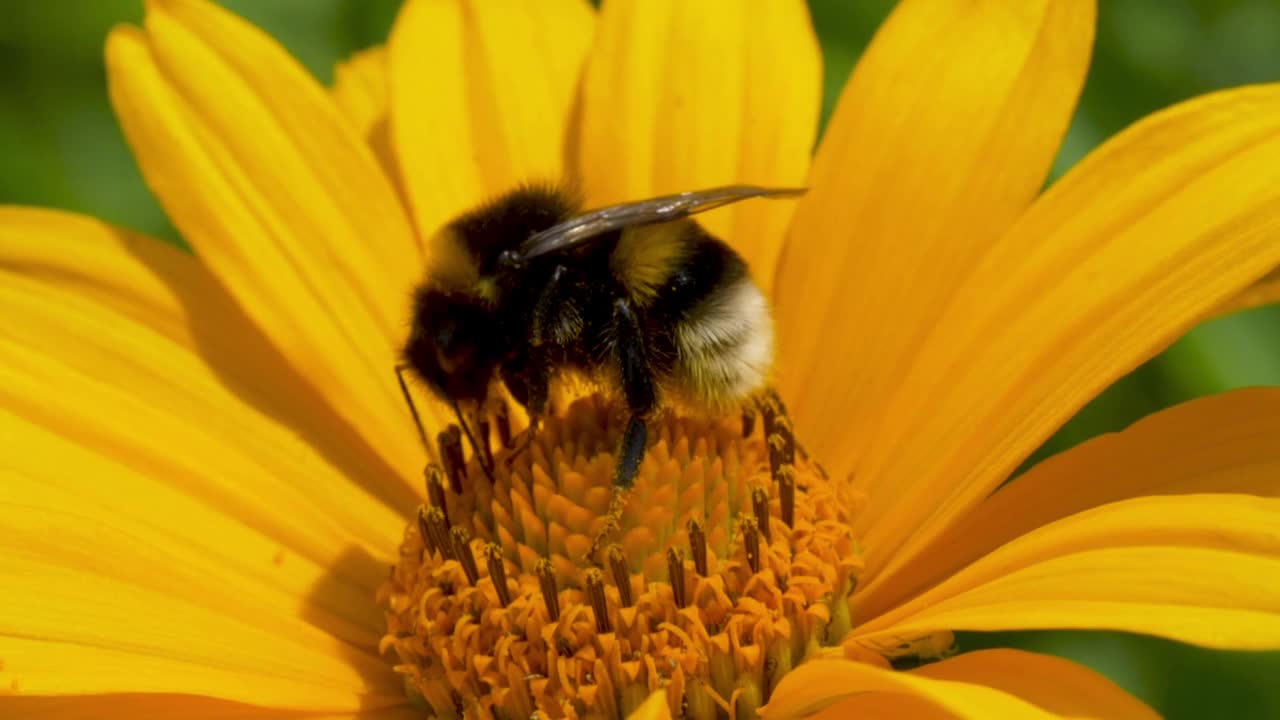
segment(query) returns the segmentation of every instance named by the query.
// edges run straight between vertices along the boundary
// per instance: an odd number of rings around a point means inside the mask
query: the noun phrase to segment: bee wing
[[[512,260],[520,262],[542,255],[571,248],[605,233],[633,226],[668,222],[750,198],[762,197],[773,198],[797,197],[807,191],[802,188],[769,188],[747,185],[732,185],[704,190],[680,193],[601,208],[570,219],[533,235],[516,249]]]

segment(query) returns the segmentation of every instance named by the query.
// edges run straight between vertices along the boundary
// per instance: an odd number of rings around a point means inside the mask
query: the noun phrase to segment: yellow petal
[[[68,437],[110,449],[140,472],[181,480],[204,501],[266,528],[280,528],[296,549],[329,560],[354,544],[372,553],[389,554],[398,543],[402,516],[416,504],[416,497],[292,371],[196,259],[160,241],[123,232],[97,220],[54,211],[0,207],[0,314],[9,319],[0,330],[0,395],[4,407],[43,421]]]
[[[855,596],[857,615],[876,616],[1006,543],[1063,517],[1111,502],[1142,496],[1199,493],[1240,493],[1280,498],[1280,389],[1252,388],[1191,401],[1145,418],[1123,432],[1101,436],[1043,462],[991,496],[946,531],[918,558],[891,575],[880,575]]]
[[[421,720],[421,711],[406,707],[382,710],[335,714],[323,713],[300,713],[292,710],[278,710],[196,696],[171,694],[130,694],[30,697],[0,694],[0,714],[8,720],[133,720],[140,718],[181,718],[185,720]]]
[[[858,519],[868,550],[868,579],[889,564],[903,564],[999,485],[1027,455],[1101,389],[1171,343],[1209,310],[1280,265],[1280,84],[1232,90],[1196,99],[1147,118],[1095,151],[1045,194],[991,250],[958,292],[920,351],[893,403],[886,410],[856,472],[871,500]]]
[[[319,85],[269,37],[204,0],[159,0],[148,7],[146,35],[126,27],[112,32],[106,52],[112,100],[146,178],[180,231],[289,361],[407,478],[418,474],[421,451],[391,370],[409,310],[406,297],[422,263],[409,224],[385,174]]]
[[[1065,717],[1086,717],[1101,720],[1136,720],[1159,717],[1155,712],[1104,676],[1086,667],[1062,658],[1011,649],[992,649],[963,654],[913,670],[911,674],[940,680],[957,681],[988,686],[1029,701],[1046,710]]]
[[[939,630],[1075,629],[1114,630],[1149,634],[1214,648],[1280,649],[1280,500],[1236,494],[1141,497],[1101,506],[1058,521],[1008,543],[923,594],[854,629],[848,642],[871,648]]]
[[[806,716],[806,720],[845,720],[850,717],[860,720],[899,720],[904,717],[913,720],[955,720],[956,715],[921,697],[907,694],[882,692],[873,692],[854,695],[838,701],[815,714]]]
[[[593,33],[594,15],[586,0],[408,0],[397,19],[390,38],[391,104],[393,139],[418,227],[428,235],[451,217],[524,181],[561,181],[566,174],[565,147],[581,65]]]
[[[373,129],[381,125],[384,130],[388,121],[389,102],[388,54],[385,46],[377,46],[359,52],[336,65],[334,83],[331,93],[334,103],[367,141]]]
[[[737,1],[620,0],[603,4],[596,44],[590,56],[584,82],[580,163],[588,203],[598,205],[735,183],[787,186],[803,186],[816,131],[821,95],[821,57],[805,4],[799,0]],[[758,281],[767,289],[794,203],[786,201],[755,201],[712,213],[699,219],[743,254]]]
[[[0,215],[0,369],[0,437],[9,450],[0,457],[0,535],[13,550],[0,557],[0,688],[16,685],[24,694],[148,691],[203,693],[267,705],[344,710],[365,703],[364,677],[380,678],[386,665],[372,654],[382,626],[370,598],[386,572],[378,559],[393,554],[402,518],[340,471],[297,436],[312,429],[282,425],[266,412],[276,409],[306,411],[311,403],[271,355],[192,257],[157,241],[125,235],[99,222],[53,212],[7,208]],[[238,337],[237,356],[215,371],[198,353],[210,337],[193,335],[185,303],[216,329]],[[318,681],[268,671],[263,688],[251,680],[278,654],[282,667],[314,667]],[[259,657],[249,665],[218,659],[216,642],[232,643]],[[210,351],[225,361],[232,348]],[[333,680],[319,695],[313,684]]]
[[[1271,272],[1212,310],[1206,319],[1212,318],[1262,306],[1280,302],[1280,266]]]
[[[391,144],[389,112],[389,80],[388,53],[384,45],[358,52],[346,61],[338,64],[335,69],[335,81],[331,94],[336,105],[354,126],[358,134],[372,150],[387,176],[392,180],[402,201],[407,206],[400,169]]]
[[[403,521],[387,504],[412,498],[378,489],[377,462],[346,447],[350,434],[298,380],[194,257],[154,240],[131,235],[91,219],[45,210],[0,207],[0,372],[0,437],[9,451],[0,456],[0,533],[9,549],[0,558],[0,688],[30,695],[139,692],[199,693],[264,705],[338,712],[403,702],[398,682],[373,651],[382,626],[370,598],[386,572],[378,560],[393,553]],[[0,717],[24,716],[50,706],[59,718],[74,708],[31,700],[14,709],[0,696]],[[347,477],[298,436],[321,440],[333,459],[366,475]]]
[[[809,184],[789,233],[777,280],[781,389],[807,446],[838,476],[846,474],[872,435],[913,357],[967,274],[1040,191],[1066,129],[1087,69],[1095,13],[1093,0],[980,1],[959,3],[905,0],[888,19],[853,72],[819,148]]]
[[[0,685],[28,695],[134,692],[189,693],[270,706],[333,711],[398,704],[398,682],[376,655],[375,619],[356,605],[377,584],[376,562],[318,563],[270,535],[257,532],[183,488],[194,480],[182,476],[148,477],[113,459],[109,447],[86,448],[57,434],[6,410],[0,413],[0,437],[23,452],[6,454],[0,465],[0,531],[9,547],[0,560],[0,655]],[[130,417],[133,427],[162,434],[147,418]],[[353,584],[353,566],[366,576]]]
[[[765,720],[779,720],[802,717],[826,708],[830,708],[829,718],[851,717],[839,711],[854,708],[838,704],[842,699],[859,697],[864,694],[890,693],[907,697],[902,711],[926,705],[947,717],[983,719],[994,718],[1052,718],[1056,716],[1014,696],[986,686],[947,680],[938,680],[845,660],[818,660],[805,663],[785,676],[773,693],[768,705],[760,711]],[[903,712],[896,717],[907,717]]]

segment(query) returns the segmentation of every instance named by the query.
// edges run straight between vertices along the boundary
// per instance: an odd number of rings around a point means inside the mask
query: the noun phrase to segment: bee
[[[414,294],[411,329],[402,351],[403,363],[438,397],[451,405],[470,438],[459,403],[481,408],[498,378],[530,415],[529,439],[548,410],[549,387],[560,374],[571,371],[617,388],[629,416],[616,456],[615,487],[631,487],[646,449],[646,421],[664,406],[675,403],[715,413],[747,401],[766,384],[773,360],[773,327],[769,303],[752,280],[742,257],[689,216],[750,198],[795,197],[804,191],[739,185],[671,195],[582,212],[573,195],[555,187],[525,185],[449,222],[434,242],[436,262]]]

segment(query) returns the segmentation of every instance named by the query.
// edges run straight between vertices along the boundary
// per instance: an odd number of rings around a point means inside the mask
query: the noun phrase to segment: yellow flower
[[[331,96],[265,35],[203,0],[155,0],[143,29],[116,29],[106,47],[113,102],[147,180],[198,257],[85,217],[28,208],[0,208],[0,431],[6,450],[0,465],[0,716],[23,717],[416,718],[404,681],[440,714],[540,709],[643,717],[736,715],[862,717],[1147,717],[1153,713],[1096,673],[1063,660],[1004,649],[963,654],[899,673],[890,660],[945,656],[952,630],[1071,628],[1136,631],[1219,648],[1280,648],[1280,390],[1252,389],[1187,403],[1060,455],[1001,488],[1022,460],[1091,397],[1213,311],[1272,297],[1280,252],[1280,86],[1215,93],[1151,116],[1109,142],[1040,194],[1085,74],[1095,13],[1085,0],[902,2],[860,62],[809,168],[818,106],[820,55],[800,0],[609,1],[598,16],[579,0],[514,3],[408,0],[385,51],[367,52],[342,69]],[[605,537],[603,570],[582,566],[608,511],[609,414],[589,398],[560,411],[512,477],[434,485],[435,509],[418,520],[423,456],[391,371],[433,231],[447,218],[526,179],[575,179],[593,205],[738,181],[811,187],[799,203],[747,203],[706,216],[706,224],[740,249],[777,304],[780,392],[791,413],[766,425],[785,445],[794,422],[795,459],[725,419],[663,419],[635,492]],[[446,427],[447,413],[425,408],[432,432]]]

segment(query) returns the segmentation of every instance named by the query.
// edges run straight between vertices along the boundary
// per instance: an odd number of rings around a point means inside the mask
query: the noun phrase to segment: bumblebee
[[[618,448],[615,485],[626,489],[633,483],[646,448],[646,420],[666,404],[676,403],[715,413],[742,403],[765,385],[773,361],[773,329],[769,305],[736,252],[689,217],[693,214],[750,198],[797,196],[803,190],[734,186],[670,195],[583,212],[571,194],[553,187],[526,186],[452,220],[435,240],[433,268],[414,293],[411,330],[402,352],[404,364],[442,400],[452,405],[465,431],[460,403],[480,409],[497,379],[531,415],[530,438],[547,410],[550,384],[560,373],[572,371],[619,389],[630,417]]]

